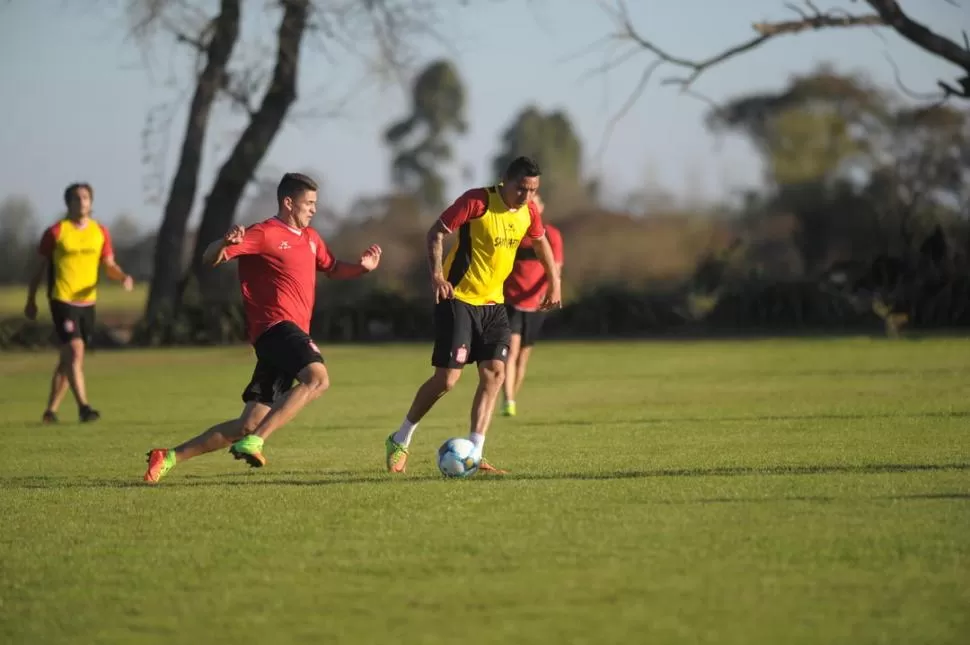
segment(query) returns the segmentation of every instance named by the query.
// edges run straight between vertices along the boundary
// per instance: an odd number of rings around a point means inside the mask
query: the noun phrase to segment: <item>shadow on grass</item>
[[[832,420],[907,419],[952,418],[970,418],[970,411],[928,411],[915,413],[856,413],[782,414],[735,416],[685,417],[676,416],[629,419],[597,419],[577,420],[573,419],[524,421],[523,427],[569,427],[574,426],[585,427],[597,425],[655,425],[679,422],[756,422]]]
[[[735,416],[685,417],[674,416],[627,419],[572,419],[522,420],[522,427],[586,427],[598,425],[615,426],[658,425],[680,422],[698,423],[707,422],[757,422],[854,420],[891,419],[970,418],[970,411],[928,411],[913,413],[861,413],[779,414]],[[105,422],[111,424],[124,424],[141,427],[165,427],[180,425],[190,429],[188,434],[208,427],[194,419],[169,419],[145,420],[114,419]],[[320,426],[306,422],[295,422],[291,427],[313,428],[326,431],[359,430],[363,427],[381,426],[385,417],[356,418],[353,423],[337,423]],[[68,417],[57,424],[50,424],[35,420],[10,423],[10,427],[57,429],[67,426],[78,427],[87,425]]]
[[[749,504],[787,502],[798,502],[831,503],[861,499],[857,497],[810,496],[782,496],[778,497],[740,497],[702,498],[675,500],[650,500],[643,503],[650,504],[675,505],[710,504],[721,504],[742,503]],[[882,496],[873,496],[861,498],[870,501],[880,501],[884,500],[897,501],[952,500],[970,501],[970,493],[940,493],[936,494],[921,494]]]
[[[392,476],[382,472],[368,474],[361,471],[335,471],[276,471],[248,472],[214,475],[192,475],[168,480],[156,486],[149,485],[135,478],[124,480],[99,478],[95,479],[81,479],[59,476],[45,476],[7,477],[0,478],[0,489],[65,489],[142,488],[176,489],[190,487],[276,486],[315,486],[361,484],[411,484],[443,480],[437,474]],[[689,469],[669,469],[571,473],[514,473],[504,476],[480,476],[455,482],[498,483],[504,481],[601,481],[658,478],[703,477],[792,476],[842,474],[870,475],[875,474],[956,471],[970,471],[970,463],[949,463],[945,464],[833,464],[750,467],[724,467]],[[934,495],[890,497],[884,499],[934,499]],[[968,499],[970,495],[957,493],[943,499]],[[835,498],[809,498],[784,498],[822,501]],[[744,501],[729,499],[712,501]]]

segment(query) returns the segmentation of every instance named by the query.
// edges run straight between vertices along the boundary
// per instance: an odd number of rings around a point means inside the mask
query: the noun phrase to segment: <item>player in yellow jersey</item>
[[[69,214],[44,232],[39,247],[39,260],[28,287],[27,300],[24,312],[28,319],[35,320],[37,315],[36,293],[46,273],[48,282],[47,295],[56,334],[61,342],[60,357],[53,374],[48,402],[42,420],[48,423],[57,422],[57,410],[68,388],[72,390],[77,403],[81,423],[99,419],[101,415],[88,404],[83,369],[83,357],[94,328],[99,268],[103,264],[107,277],[122,283],[129,292],[133,286],[133,280],[116,263],[108,229],[90,217],[94,191],[88,183],[74,183],[63,192]]]
[[[530,237],[549,278],[549,287],[541,306],[544,311],[561,305],[561,289],[559,275],[551,247],[546,238],[540,212],[533,201],[540,182],[540,171],[534,160],[519,156],[510,163],[499,185],[468,190],[446,210],[427,233],[428,256],[435,299],[435,340],[432,356],[433,375],[420,386],[400,428],[386,438],[386,466],[389,473],[405,472],[411,438],[418,424],[440,398],[455,386],[466,363],[478,363],[479,383],[472,404],[469,438],[474,445],[482,472],[503,473],[481,457],[495,402],[503,383],[511,333],[509,321],[504,304],[504,283],[512,269],[520,242],[526,236]],[[457,233],[458,241],[443,260],[443,239]]]

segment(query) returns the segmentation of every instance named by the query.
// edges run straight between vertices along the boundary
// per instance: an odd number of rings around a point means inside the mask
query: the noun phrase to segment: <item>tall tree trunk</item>
[[[170,189],[162,222],[157,234],[154,267],[145,319],[151,327],[162,317],[173,313],[176,303],[187,224],[196,195],[205,139],[212,107],[226,76],[226,69],[239,35],[240,25],[240,0],[220,0],[220,14],[210,24],[211,37],[205,48],[206,64],[198,78],[190,107],[178,165]]]
[[[207,245],[224,234],[234,220],[237,208],[246,186],[251,179],[284,122],[288,110],[296,99],[298,65],[301,43],[306,28],[309,8],[309,0],[283,0],[284,12],[278,31],[278,43],[276,61],[270,84],[258,110],[254,113],[228,158],[222,166],[206,202],[194,249],[192,264],[181,285],[180,300],[184,297],[190,282],[196,282],[205,301],[218,301],[219,279],[217,272],[202,267],[201,259]]]

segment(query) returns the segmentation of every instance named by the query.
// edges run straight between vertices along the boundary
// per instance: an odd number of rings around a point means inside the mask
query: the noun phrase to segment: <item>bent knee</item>
[[[505,378],[505,363],[500,361],[490,361],[487,363],[483,363],[480,369],[481,379],[488,384],[493,385],[499,385],[503,383]]]
[[[435,372],[431,379],[437,391],[443,394],[451,391],[457,384],[461,376],[461,370],[457,369],[442,369],[438,368]]]
[[[324,363],[312,363],[303,369],[299,375],[298,380],[309,389],[311,396],[316,397],[322,394],[329,388],[330,384],[329,376]]]

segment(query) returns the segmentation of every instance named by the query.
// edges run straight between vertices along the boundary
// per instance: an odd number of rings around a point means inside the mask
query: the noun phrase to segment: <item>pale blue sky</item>
[[[702,126],[706,104],[654,83],[616,129],[603,157],[595,156],[607,123],[636,82],[649,57],[638,57],[609,76],[581,82],[584,72],[602,63],[610,50],[604,45],[584,56],[574,57],[614,29],[602,6],[590,0],[472,0],[472,8],[444,10],[439,31],[451,33],[449,47],[426,42],[419,52],[422,61],[444,54],[454,58],[469,89],[469,133],[456,141],[457,164],[471,166],[475,183],[489,180],[489,161],[497,149],[500,132],[526,103],[567,110],[587,146],[587,172],[601,176],[607,195],[616,200],[650,180],[682,196],[713,198],[758,179],[757,158],[737,140],[718,145]],[[118,0],[91,0],[91,4],[61,0],[16,0],[0,6],[0,196],[26,194],[43,214],[59,212],[62,187],[74,180],[88,180],[96,187],[96,215],[109,223],[123,210],[134,214],[145,227],[158,225],[162,203],[153,203],[145,186],[148,172],[142,160],[142,131],[148,110],[183,91],[165,82],[185,76],[189,58],[180,50],[160,50],[149,72],[133,42],[125,40]],[[273,145],[260,174],[289,169],[315,169],[331,201],[342,210],[358,196],[384,191],[388,184],[388,153],[379,140],[385,125],[407,112],[408,100],[395,86],[354,91],[364,74],[363,62],[346,54],[335,54],[338,65],[311,51],[303,56],[299,113],[353,96],[336,120],[304,118],[287,128]],[[890,54],[910,88],[931,91],[937,78],[954,79],[958,70],[922,52],[887,30],[829,30],[780,39],[705,73],[694,88],[717,100],[753,90],[778,88],[790,74],[807,71],[821,61],[832,61],[843,71],[866,71],[881,83],[893,84]],[[749,37],[751,21],[794,17],[781,0],[628,0],[635,22],[644,35],[673,53],[699,59]],[[956,39],[970,24],[970,11],[939,0],[909,0],[903,6],[918,18]],[[224,109],[217,114],[205,163],[205,187],[227,152],[237,121]],[[176,114],[167,178],[183,126],[184,113]],[[817,0],[820,6],[843,6],[859,13],[865,4],[843,0]],[[263,19],[249,21],[248,34],[267,24],[270,37],[276,26]],[[459,179],[450,186],[450,197],[463,188]]]

